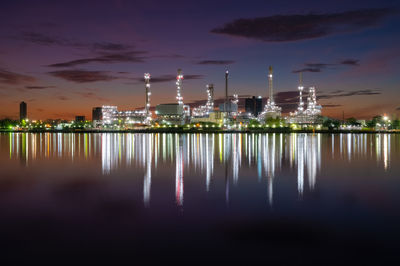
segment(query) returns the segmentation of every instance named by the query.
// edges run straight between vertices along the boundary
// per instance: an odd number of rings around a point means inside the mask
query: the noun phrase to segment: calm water
[[[135,134],[112,134],[12,133],[0,135],[0,164],[1,168],[0,189],[0,237],[4,240],[3,251],[10,255],[18,250],[26,258],[43,258],[44,249],[58,258],[73,255],[88,257],[94,254],[97,259],[118,258],[153,261],[181,257],[199,258],[211,257],[223,260],[250,259],[282,264],[335,263],[344,259],[362,263],[397,258],[396,245],[400,235],[400,135],[380,134]]]

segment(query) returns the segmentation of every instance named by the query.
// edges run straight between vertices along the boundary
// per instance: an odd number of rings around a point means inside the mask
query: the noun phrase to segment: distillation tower
[[[150,122],[151,120],[151,115],[152,115],[150,111],[150,98],[151,94],[150,89],[150,75],[149,73],[145,73],[144,75],[145,85],[145,94],[146,92],[145,99],[145,108],[146,122]]]
[[[269,97],[263,111],[259,114],[258,119],[261,121],[265,121],[265,119],[270,118],[276,118],[281,116],[281,107],[280,107],[276,105],[274,100],[273,85],[273,71],[272,66],[269,67],[268,80],[268,97]]]
[[[182,89],[182,85],[183,77],[182,70],[180,69],[178,69],[177,78],[176,76],[177,81],[176,82],[177,90],[177,94],[176,98],[179,105],[183,105]]]
[[[197,117],[204,117],[209,116],[210,113],[214,111],[214,85],[212,84],[208,84],[206,87],[207,96],[207,100],[206,104],[193,109],[192,114],[192,116]]]
[[[305,108],[303,100],[303,93],[304,89],[302,77],[302,73],[300,72],[298,89],[299,93],[299,101],[297,109],[287,118],[290,123],[307,124],[313,124],[317,122],[319,115],[320,117],[322,106],[317,103],[316,92],[315,87],[309,87],[308,90],[307,104],[307,108]]]

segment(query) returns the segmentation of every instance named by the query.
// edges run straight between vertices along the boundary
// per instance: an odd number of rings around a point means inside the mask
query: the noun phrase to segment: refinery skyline
[[[318,100],[324,108],[323,115],[335,118],[354,117],[367,119],[379,114],[400,115],[400,108],[398,87],[399,81],[400,55],[397,49],[400,39],[396,33],[400,22],[397,11],[400,7],[398,1],[357,0],[350,2],[342,0],[322,3],[312,0],[299,2],[287,0],[281,5],[268,5],[258,0],[242,3],[204,1],[200,3],[189,1],[151,1],[151,5],[143,1],[101,1],[80,3],[78,9],[74,1],[38,1],[34,6],[30,1],[4,2],[0,19],[0,118],[18,118],[18,102],[25,101],[29,106],[30,116],[36,119],[72,119],[77,115],[90,116],[92,106],[117,105],[121,110],[143,109],[143,73],[152,73],[152,109],[157,104],[175,102],[175,69],[182,68],[185,72],[184,89],[182,93],[186,103],[194,107],[206,103],[205,88],[206,84],[213,84],[215,101],[219,103],[225,100],[223,72],[228,68],[230,72],[230,91],[238,94],[239,106],[243,105],[243,98],[251,96],[262,96],[266,102],[268,66],[273,65],[275,76],[275,101],[285,115],[297,109],[298,72],[304,72],[304,86],[316,86]]]

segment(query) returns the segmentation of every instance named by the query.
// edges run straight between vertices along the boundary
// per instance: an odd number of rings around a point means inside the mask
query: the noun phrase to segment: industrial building
[[[92,110],[92,121],[101,121],[102,119],[102,107],[94,107]]]
[[[27,119],[27,105],[23,100],[20,104],[20,121]]]
[[[95,127],[103,126],[116,125],[123,125],[126,127],[133,125],[150,125],[152,119],[152,115],[150,111],[150,94],[151,96],[150,87],[150,76],[149,72],[144,74],[145,88],[145,106],[143,110],[134,110],[118,111],[117,106],[109,106],[95,107],[92,111],[92,115],[93,123]]]
[[[157,122],[164,124],[171,124],[182,125],[186,123],[188,118],[190,117],[186,114],[191,111],[185,105],[177,103],[171,103],[167,104],[160,104],[156,106],[156,112],[155,112],[158,118]]]
[[[223,124],[226,120],[227,116],[227,112],[215,111],[206,116],[200,117],[192,117],[191,120],[192,123],[197,123],[201,122],[208,123]]]
[[[247,114],[251,114],[252,116],[257,117],[262,111],[262,98],[261,96],[255,97],[257,96],[253,96],[253,97],[245,99],[245,111]]]
[[[255,96],[245,99],[245,112],[239,112],[238,107],[238,95],[233,93],[233,97],[229,97],[228,82],[229,72],[225,70],[225,90],[224,101],[218,107],[218,111],[215,110],[214,95],[214,85],[209,83],[206,87],[207,101],[203,105],[193,108],[192,114],[189,105],[184,104],[182,93],[183,89],[183,81],[184,77],[181,69],[178,69],[176,79],[176,102],[157,105],[155,109],[156,118],[154,122],[161,124],[172,125],[183,125],[190,122],[207,122],[228,125],[233,122],[246,124],[252,119],[257,118],[262,124],[269,118],[277,119],[281,117],[282,108],[275,103],[273,85],[273,70],[270,65],[268,73],[267,103],[262,108],[263,102],[261,96]],[[151,125],[153,121],[152,116],[150,109],[150,73],[144,73],[145,89],[145,107],[141,110],[135,110],[119,111],[116,106],[105,105],[101,107],[94,107],[92,111],[92,118],[94,127],[118,127],[129,128],[130,126],[147,125]],[[307,103],[303,102],[303,94],[304,88],[302,84],[302,79],[300,74],[299,95],[299,103],[296,111],[290,114],[287,119],[288,123],[307,124],[314,124],[318,122],[322,107],[317,104],[315,87],[308,87],[308,91]],[[26,104],[21,102],[21,117],[26,117]]]
[[[168,124],[182,125],[190,121],[190,106],[184,104],[183,99],[182,93],[183,89],[183,81],[184,77],[180,68],[177,72],[176,83],[177,95],[176,97],[177,103],[160,104],[156,106],[156,114],[158,118],[157,120],[159,123]]]
[[[79,122],[77,123],[81,122],[85,122],[86,119],[85,116],[75,116],[75,122]]]

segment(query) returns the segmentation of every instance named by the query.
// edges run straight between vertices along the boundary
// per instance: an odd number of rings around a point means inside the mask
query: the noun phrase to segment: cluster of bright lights
[[[205,117],[209,115],[210,113],[214,111],[214,97],[213,99],[214,91],[213,84],[209,84],[205,87],[207,87],[207,100],[206,104],[193,109],[192,114],[195,117]]]
[[[321,110],[322,108],[321,106],[317,104],[316,93],[315,87],[309,87],[308,92],[307,103],[307,107],[304,111],[303,92],[304,88],[302,84],[302,77],[300,74],[300,83],[298,88],[299,92],[299,103],[298,107],[296,111],[292,113],[290,113],[290,117],[288,118],[289,122],[293,123],[306,124],[315,123],[317,117],[321,114]]]

